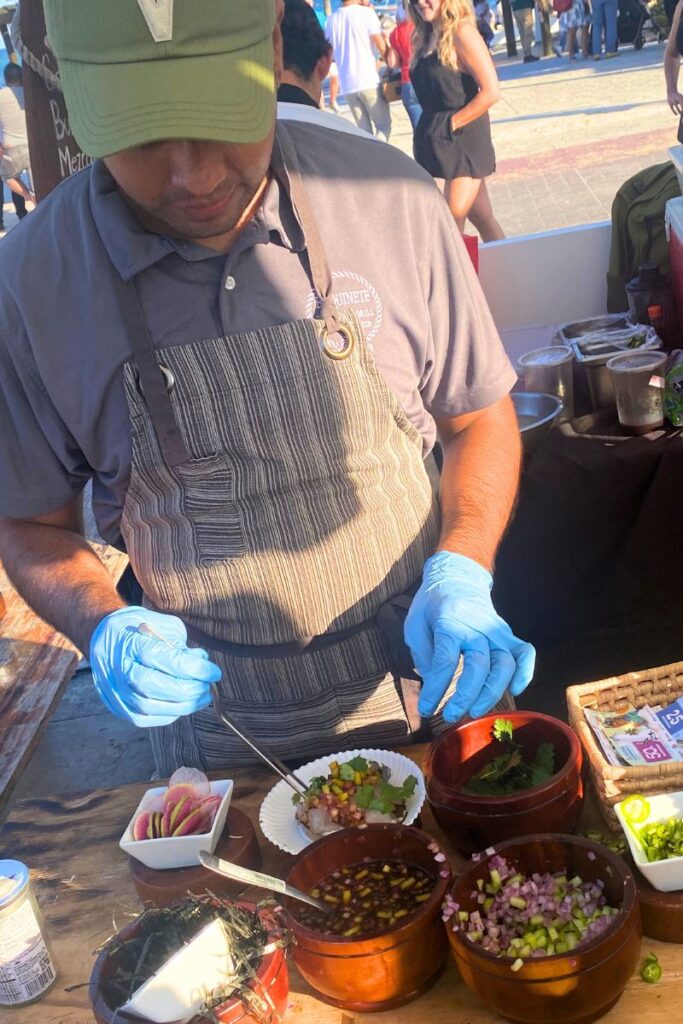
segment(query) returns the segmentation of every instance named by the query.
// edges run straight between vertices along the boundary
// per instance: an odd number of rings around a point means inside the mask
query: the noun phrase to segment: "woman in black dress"
[[[683,53],[683,25],[681,21],[681,15],[683,8],[683,3],[679,2],[675,9],[670,32],[667,42],[664,55],[664,68],[667,93],[667,101],[673,113],[682,118],[681,125],[679,129],[679,141],[683,141],[681,137],[683,125],[683,94],[679,92],[678,85],[681,57]]]
[[[489,52],[478,31],[471,0],[410,0],[410,13],[414,26],[411,79],[423,112],[414,134],[414,154],[417,162],[436,178],[445,178],[444,195],[461,232],[469,218],[485,242],[504,238],[504,233],[494,216],[485,180],[495,169],[495,155],[492,143],[488,110],[499,98],[498,80]]]

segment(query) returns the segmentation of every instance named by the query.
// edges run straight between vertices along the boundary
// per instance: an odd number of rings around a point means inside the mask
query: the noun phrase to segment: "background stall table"
[[[564,715],[564,687],[683,659],[683,536],[680,511],[683,488],[683,431],[669,428],[636,438],[621,434],[614,412],[586,416],[553,429],[542,447],[525,464],[518,506],[497,558],[494,595],[497,609],[518,635],[534,643],[540,653],[535,683],[520,704]]]
[[[25,862],[31,869],[34,888],[45,915],[47,929],[59,971],[58,983],[43,1000],[25,1008],[2,1012],[9,1024],[89,1024],[91,1020],[86,984],[94,961],[93,951],[139,910],[126,858],[117,843],[146,786],[132,785],[109,791],[98,791],[75,797],[24,801],[16,806],[0,834],[0,857],[15,857]],[[466,1024],[495,1024],[501,1019],[479,1004],[462,983],[450,958],[446,971],[434,988],[420,999],[400,1009],[380,1014],[353,1014],[325,1005],[314,997],[291,965],[291,992],[286,1021],[292,1024],[385,1024],[436,1024],[456,1020]],[[655,951],[663,968],[663,980],[656,986],[647,985],[635,974],[615,1008],[603,1018],[606,1024],[671,1024],[679,1019],[683,1000],[683,948],[644,939],[643,954]],[[235,773],[234,803],[256,823],[261,800],[274,781],[270,774],[253,771]],[[259,832],[265,872],[285,873],[291,858],[272,847]],[[434,833],[453,854],[427,808],[423,813],[423,827]],[[414,747],[402,752],[421,765],[425,747]],[[454,853],[450,859],[454,867],[463,861]]]

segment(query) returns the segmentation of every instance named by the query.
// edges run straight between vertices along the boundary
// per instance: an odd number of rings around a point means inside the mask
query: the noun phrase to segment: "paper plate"
[[[356,756],[376,761],[390,770],[390,783],[399,786],[412,774],[418,779],[413,795],[406,801],[406,815],[401,824],[414,824],[425,800],[425,787],[422,772],[410,759],[393,751],[373,749],[353,749],[322,757],[296,769],[296,774],[306,784],[316,776],[328,775],[329,763],[347,761]],[[259,820],[262,831],[266,838],[283,851],[292,854],[298,853],[313,842],[303,826],[295,817],[295,806],[292,802],[293,791],[287,783],[280,780],[266,796],[260,808]]]

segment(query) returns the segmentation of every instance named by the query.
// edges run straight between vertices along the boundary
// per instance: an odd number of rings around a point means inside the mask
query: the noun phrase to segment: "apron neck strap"
[[[303,182],[296,154],[288,133],[282,124],[277,124],[271,163],[273,172],[290,199],[300,222],[303,231],[309,266],[309,275],[314,289],[321,299],[321,314],[329,335],[338,331],[340,322],[333,294],[333,281],[325,251]]]
[[[167,380],[157,359],[155,347],[144,312],[141,300],[138,281],[134,278],[128,286],[128,294],[122,306],[127,334],[132,347],[139,378],[139,385],[150,413],[156,435],[166,463],[173,467],[187,463],[191,457],[177,424],[167,384]]]

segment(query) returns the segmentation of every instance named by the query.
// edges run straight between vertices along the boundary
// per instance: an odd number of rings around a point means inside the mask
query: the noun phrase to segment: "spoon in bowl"
[[[331,908],[320,900],[274,876],[269,875],[225,861],[206,851],[200,851],[198,857],[203,866],[220,875],[258,887],[289,896],[312,906],[319,911],[329,915]]]

